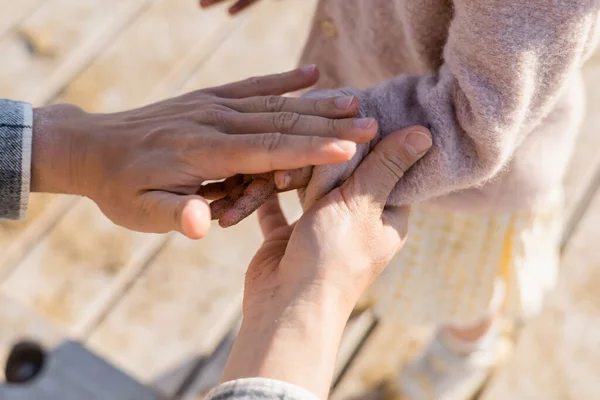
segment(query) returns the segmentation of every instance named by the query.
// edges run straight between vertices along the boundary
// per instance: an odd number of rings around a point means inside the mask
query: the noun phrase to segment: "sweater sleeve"
[[[0,218],[7,219],[22,219],[26,216],[30,187],[31,154],[32,142],[32,109],[31,104],[0,99]]]
[[[455,0],[453,17],[443,55],[443,63],[435,74],[416,76],[401,75],[374,88],[361,91],[351,88],[341,89],[345,93],[357,95],[361,101],[361,115],[377,118],[381,131],[371,145],[389,133],[411,125],[423,125],[432,131],[433,147],[400,181],[388,201],[395,205],[419,202],[465,188],[479,186],[495,176],[509,161],[515,149],[526,136],[551,110],[571,76],[580,68],[586,55],[593,47],[600,3],[592,0],[553,1],[480,0]],[[345,179],[358,164],[354,159],[348,166],[316,167],[307,192],[314,200],[332,188],[333,182]],[[356,158],[364,157],[368,150],[362,149]]]
[[[206,398],[208,400],[276,400],[318,400],[318,397],[305,389],[287,382],[263,378],[247,378],[228,382],[221,384],[210,392]]]

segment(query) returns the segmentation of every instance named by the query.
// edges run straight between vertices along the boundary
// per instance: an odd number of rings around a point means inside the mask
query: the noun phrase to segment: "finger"
[[[221,218],[228,210],[232,208],[236,201],[242,196],[247,185],[246,183],[242,183],[231,190],[224,198],[214,201],[210,204],[212,219],[217,220]]]
[[[356,143],[350,141],[328,138],[292,136],[277,134],[257,134],[253,135],[241,135],[233,137],[229,136],[219,152],[219,157],[214,160],[214,170],[230,171],[230,176],[237,173],[248,174],[254,174],[280,170],[290,170],[315,165],[342,163],[352,158],[356,151]]]
[[[352,176],[341,187],[345,198],[361,199],[368,202],[374,207],[382,212],[389,196],[396,184],[402,177],[406,171],[426,153],[432,145],[431,134],[426,128],[417,126],[408,128],[392,133],[377,144],[374,149],[359,166]]]
[[[238,0],[233,6],[229,8],[229,14],[234,15],[251,5],[255,3],[258,0]]]
[[[210,203],[211,217],[212,220],[218,220],[225,211],[230,208],[233,202],[230,198],[225,197],[214,201]]]
[[[307,186],[309,182],[312,175],[312,166],[302,168],[293,170],[283,171],[277,171],[274,173],[276,186],[277,190],[281,192],[299,189]]]
[[[264,237],[268,237],[271,233],[280,228],[288,226],[288,222],[283,213],[280,204],[278,195],[276,194],[270,197],[258,210],[258,217],[260,226]]]
[[[236,175],[220,182],[214,182],[204,185],[200,187],[196,194],[197,194],[208,200],[216,200],[220,199],[224,197],[233,190],[233,188],[243,183],[243,175]]]
[[[200,6],[204,8],[211,6],[215,4],[223,2],[225,0],[200,0]]]
[[[209,229],[211,217],[209,206],[205,200],[199,196],[195,195],[183,196],[161,191],[151,191],[144,194],[145,207],[153,212],[151,216],[155,232],[160,233],[173,231],[177,231],[192,239],[199,239],[205,236]]]
[[[360,101],[354,96],[346,96],[326,98],[294,98],[272,95],[274,96],[262,96],[243,99],[229,99],[223,102],[223,105],[242,113],[267,113],[290,112],[305,115],[309,115],[333,118],[351,117],[356,116],[360,109]]]
[[[364,143],[373,139],[377,132],[378,126],[374,118],[344,119],[331,119],[315,116],[310,116],[286,112],[280,113],[258,113],[254,114],[236,113],[228,113],[217,121],[202,121],[217,124],[229,134],[247,134],[270,133],[276,132],[288,135],[335,137],[360,143]]]
[[[203,91],[225,98],[243,98],[256,96],[275,95],[280,95],[291,92],[311,86],[318,80],[319,74],[317,67],[313,65],[308,66],[283,73],[259,77],[255,77],[217,87],[206,89]]]
[[[275,192],[275,185],[271,175],[271,179],[254,179],[245,189],[242,196],[220,217],[219,222],[220,226],[226,228],[234,225],[241,221],[250,215],[266,202]]]

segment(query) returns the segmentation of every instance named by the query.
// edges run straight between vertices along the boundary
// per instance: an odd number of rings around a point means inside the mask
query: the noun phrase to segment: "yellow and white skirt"
[[[374,284],[367,295],[375,304],[375,311],[382,318],[392,318],[401,324],[450,324],[458,326],[471,326],[489,315],[500,286],[502,304],[497,306],[505,317],[520,319],[529,317],[539,312],[546,293],[555,285],[559,262],[559,243],[562,224],[562,202],[557,201],[528,212],[517,213],[481,214],[443,211],[420,206],[413,207],[408,230],[409,236],[405,245]]]

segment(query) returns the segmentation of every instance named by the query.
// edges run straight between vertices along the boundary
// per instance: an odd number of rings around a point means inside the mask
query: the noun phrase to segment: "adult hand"
[[[90,197],[111,220],[120,225],[137,231],[161,233],[176,230],[192,238],[200,238],[209,230],[211,216],[208,204],[197,192],[204,181],[223,179],[238,174],[254,174],[315,164],[344,162],[353,156],[357,142],[366,142],[376,134],[374,129],[362,129],[351,116],[357,113],[359,105],[352,97],[345,98],[314,100],[284,98],[277,95],[313,85],[319,77],[315,66],[282,74],[256,78],[190,93],[138,109],[114,114],[90,114],[70,105],[59,105],[34,109],[31,191],[78,194]],[[260,186],[248,189],[261,191]]]
[[[235,15],[249,6],[257,2],[259,0],[236,0],[232,6],[227,10],[231,15]],[[200,7],[204,8],[220,3],[224,2],[226,0],[200,0]]]
[[[408,207],[386,208],[385,204],[391,191],[407,169],[427,152],[431,145],[431,135],[424,127],[411,127],[391,134],[380,142],[347,181],[321,199],[294,224],[288,224],[280,209],[277,197],[270,199],[259,211],[259,218],[265,241],[250,264],[246,275],[244,297],[244,321],[224,375],[224,381],[246,377],[262,377],[283,380],[302,386],[323,398],[327,396],[338,346],[345,323],[354,305],[363,291],[374,281],[403,243],[407,234]]]

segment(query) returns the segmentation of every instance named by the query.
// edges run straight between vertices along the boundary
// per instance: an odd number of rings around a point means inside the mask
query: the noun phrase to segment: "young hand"
[[[161,233],[176,230],[192,238],[201,238],[210,227],[210,213],[208,203],[197,194],[203,182],[227,178],[239,174],[254,174],[315,164],[343,162],[354,155],[356,143],[368,141],[375,134],[374,130],[357,128],[352,117],[358,111],[358,102],[345,99],[294,99],[275,96],[314,84],[319,76],[315,66],[278,75],[256,78],[190,93],[131,111],[109,114],[90,114],[67,104],[34,109],[32,161],[32,191],[78,194],[90,197],[112,221],[127,228],[139,231]]]

